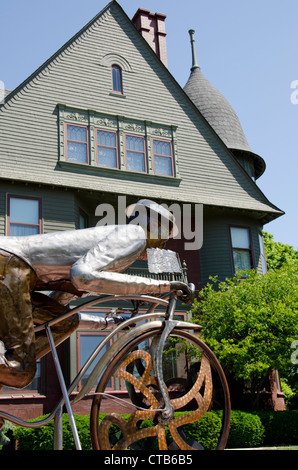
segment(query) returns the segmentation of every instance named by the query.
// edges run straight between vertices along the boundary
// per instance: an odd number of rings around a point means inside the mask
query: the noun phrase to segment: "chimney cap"
[[[132,17],[132,21],[134,21],[134,19],[142,14],[153,17],[155,16],[158,17],[165,19],[168,16],[164,14],[159,12],[153,13],[149,10],[144,8],[138,8],[138,9],[133,18]]]

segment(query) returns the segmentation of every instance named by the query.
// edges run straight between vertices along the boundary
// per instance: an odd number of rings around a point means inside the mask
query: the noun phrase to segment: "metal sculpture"
[[[173,215],[163,207],[150,200],[141,200],[127,208],[127,214],[130,219],[127,225],[98,226],[92,228],[20,237],[0,237],[0,340],[4,343],[6,350],[5,355],[0,355],[0,384],[15,388],[24,388],[33,380],[36,369],[36,361],[49,351],[48,339],[44,330],[34,334],[34,326],[64,315],[69,311],[68,304],[73,295],[79,297],[91,294],[116,294],[120,295],[139,294],[152,294],[159,295],[179,288],[185,292],[184,302],[191,300],[192,292],[186,284],[129,275],[123,272],[137,259],[144,256],[147,248],[161,248],[168,239],[178,232]],[[72,315],[51,329],[55,345],[60,343],[78,327],[79,315]],[[49,296],[42,294],[39,290],[54,290],[53,294]]]

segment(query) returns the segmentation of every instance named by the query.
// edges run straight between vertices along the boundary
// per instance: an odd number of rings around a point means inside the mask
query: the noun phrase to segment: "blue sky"
[[[237,113],[252,151],[262,156],[266,162],[267,170],[258,181],[258,185],[270,201],[284,211],[285,215],[265,226],[265,230],[273,234],[275,240],[298,247],[297,189],[298,185],[298,106],[295,102],[297,97],[291,83],[298,79],[298,4],[297,0],[251,0],[247,2],[236,0],[141,0],[118,0],[120,5],[131,19],[139,7],[166,14],[167,45],[169,70],[180,85],[184,86],[189,76],[191,64],[191,56],[188,29],[195,28],[195,34],[198,62],[206,78],[223,93]],[[0,42],[1,46],[0,79],[8,90],[15,88],[101,10],[108,2],[104,0],[52,0],[48,3],[37,0],[11,0],[2,3],[0,18]]]

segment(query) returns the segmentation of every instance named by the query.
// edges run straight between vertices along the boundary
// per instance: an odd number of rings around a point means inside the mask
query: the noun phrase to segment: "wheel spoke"
[[[164,402],[157,378],[154,372],[154,361],[148,347],[148,339],[157,338],[161,330],[157,330],[152,333],[135,338],[121,350],[108,367],[97,388],[98,395],[94,399],[91,412],[91,437],[94,448],[110,450],[139,449],[147,449],[154,445],[161,450],[173,449],[189,450],[204,449],[204,430],[193,440],[189,426],[193,423],[199,423],[207,412],[214,409],[220,409],[218,416],[220,423],[217,433],[214,438],[213,448],[220,449],[224,448],[227,440],[230,412],[229,393],[223,372],[214,355],[201,340],[187,332],[173,330],[171,334],[175,341],[173,345],[179,359],[165,356],[163,362],[163,373],[168,396],[175,413],[166,417],[164,413]],[[137,409],[130,413],[129,417],[124,419],[120,414],[110,413],[99,423],[98,418],[103,402],[107,403],[105,391],[106,384],[111,383],[111,378],[123,381],[129,397],[124,399]],[[192,362],[189,361],[188,356],[181,347],[182,343],[192,347]],[[178,356],[178,351],[183,350],[182,356]],[[174,370],[182,375],[174,376]],[[169,346],[169,351],[173,352],[173,346]]]

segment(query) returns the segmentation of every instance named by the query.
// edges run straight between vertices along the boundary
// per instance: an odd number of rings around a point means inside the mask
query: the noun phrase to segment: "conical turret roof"
[[[184,88],[184,90],[217,134],[231,151],[238,157],[248,157],[252,159],[255,167],[255,178],[259,178],[265,169],[265,162],[261,157],[252,152],[248,143],[237,115],[231,105],[218,89],[217,89],[206,79],[197,63],[194,42],[194,30],[189,30],[192,47],[192,53],[193,61],[190,76]]]

